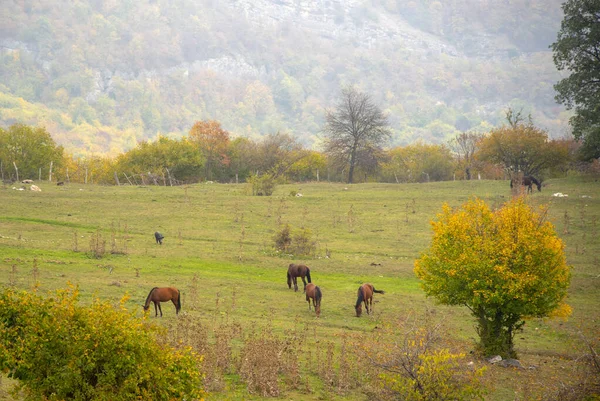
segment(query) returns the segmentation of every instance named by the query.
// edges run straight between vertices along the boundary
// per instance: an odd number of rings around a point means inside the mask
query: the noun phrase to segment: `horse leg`
[[[304,288],[303,292],[306,292],[306,288],[307,282],[306,284],[305,277],[303,276],[301,276],[302,282],[303,280]]]
[[[176,314],[178,314],[179,310],[177,308],[177,303],[175,298],[174,298],[171,300],[174,305],[176,309]]]
[[[293,277],[294,289],[296,293],[298,291],[297,278],[298,277]]]
[[[162,311],[162,307],[161,309],[160,301],[158,304],[158,308],[160,312],[160,316],[162,317],[163,316]]]
[[[308,303],[308,308],[310,312],[311,309],[311,301],[308,295],[306,295],[306,299]]]
[[[155,308],[155,317],[159,316],[158,315],[158,306],[159,306],[157,302],[155,301],[153,301]]]

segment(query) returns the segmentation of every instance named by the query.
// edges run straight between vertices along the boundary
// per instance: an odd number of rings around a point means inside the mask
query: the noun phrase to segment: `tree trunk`
[[[356,155],[356,147],[355,145],[351,153],[350,164],[348,178],[348,184],[352,184],[353,182],[353,177],[355,164],[356,160],[355,161]]]
[[[515,358],[516,356],[513,345],[513,335],[515,326],[514,323],[505,321],[505,317],[501,311],[497,311],[493,316],[488,316],[485,310],[480,309],[476,315],[478,323],[477,331],[480,338],[480,342],[478,348],[484,357],[499,355],[503,358]]]
[[[169,185],[172,186],[173,186],[172,178],[170,173],[169,169],[165,167],[165,169],[166,169],[169,181]]]

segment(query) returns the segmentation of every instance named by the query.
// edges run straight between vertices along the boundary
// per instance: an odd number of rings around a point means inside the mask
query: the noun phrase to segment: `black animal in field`
[[[164,238],[164,237],[160,232],[156,232],[154,233],[155,239],[157,244],[162,245],[162,241]]]
[[[510,185],[511,189],[512,189],[514,185],[519,185],[519,184],[527,187],[527,193],[532,193],[532,186],[535,184],[539,192],[540,191],[541,193],[541,182],[534,177],[532,176],[525,176],[520,179],[511,179],[510,181]]]

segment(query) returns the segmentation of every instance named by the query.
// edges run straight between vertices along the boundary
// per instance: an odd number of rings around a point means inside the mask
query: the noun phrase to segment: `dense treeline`
[[[234,183],[267,179],[270,185],[283,182],[318,181],[346,181],[348,174],[347,167],[339,164],[327,153],[306,149],[291,135],[284,133],[274,133],[257,140],[242,137],[234,138],[216,121],[197,121],[187,135],[179,140],[160,136],[156,141],[141,141],[136,147],[115,157],[99,156],[75,157],[56,144],[45,129],[16,124],[5,130],[0,128],[0,167],[3,181],[31,179],[84,183],[146,185],[173,185],[206,181],[213,181]],[[566,174],[569,170],[588,171],[595,169],[596,165],[578,161],[579,143],[571,139],[550,140],[546,132],[517,116],[512,119],[509,112],[509,123],[484,134],[469,132],[461,133],[446,144],[427,144],[419,141],[410,145],[390,148],[376,154],[369,162],[357,165],[353,182],[421,182],[479,178],[492,179],[504,179],[520,174],[532,174],[542,179]]]
[[[305,147],[314,144],[323,122],[323,109],[329,107],[339,88],[351,82],[376,95],[376,100],[389,113],[393,144],[402,145],[421,139],[429,143],[443,143],[464,130],[485,131],[502,123],[501,106],[509,105],[537,115],[539,124],[554,135],[563,131],[569,116],[554,103],[552,85],[559,79],[547,47],[554,39],[561,19],[560,0],[499,2],[466,0],[442,1],[371,0],[347,4],[340,2],[260,2],[252,7],[244,2],[142,0],[135,2],[101,2],[86,0],[56,3],[43,0],[23,2],[3,1],[0,17],[0,119],[6,126],[17,122],[48,127],[58,143],[81,155],[118,153],[133,148],[137,142],[156,138],[158,134],[181,139],[196,119],[219,120],[228,131],[255,139],[277,131],[292,132]]]

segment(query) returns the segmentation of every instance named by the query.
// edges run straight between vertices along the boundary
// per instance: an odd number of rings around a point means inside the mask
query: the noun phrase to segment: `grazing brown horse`
[[[368,315],[372,311],[373,293],[379,293],[383,294],[386,293],[382,290],[376,290],[373,285],[369,283],[365,283],[359,287],[358,292],[358,297],[355,306],[356,316],[360,317],[362,313],[362,302],[364,304]]]
[[[154,287],[148,295],[144,305],[143,306],[145,312],[149,309],[150,302],[153,302],[155,307],[155,317],[158,316],[158,311],[160,311],[160,315],[162,318],[162,310],[160,304],[161,302],[165,302],[172,301],[176,308],[176,314],[178,314],[181,309],[181,304],[180,291],[173,287]]]
[[[311,308],[311,299],[316,312],[316,316],[319,317],[320,315],[320,310],[322,295],[322,293],[319,287],[312,283],[308,283],[305,289],[306,293],[306,302],[307,300],[310,312]]]
[[[527,187],[527,193],[532,193],[532,187],[534,183],[539,191],[541,192],[541,182],[536,179],[535,177],[531,176],[525,176],[521,179],[520,180],[520,184]],[[511,179],[510,183],[510,187],[513,188],[513,180],[515,184],[519,182],[519,179],[514,179],[516,180]]]
[[[292,281],[293,282],[295,291],[298,291],[297,278],[301,277],[304,284],[304,293],[306,290],[306,286],[307,284],[306,279],[310,284],[311,282],[310,268],[305,265],[291,263],[289,266],[287,274],[287,280],[288,286],[291,290]]]

